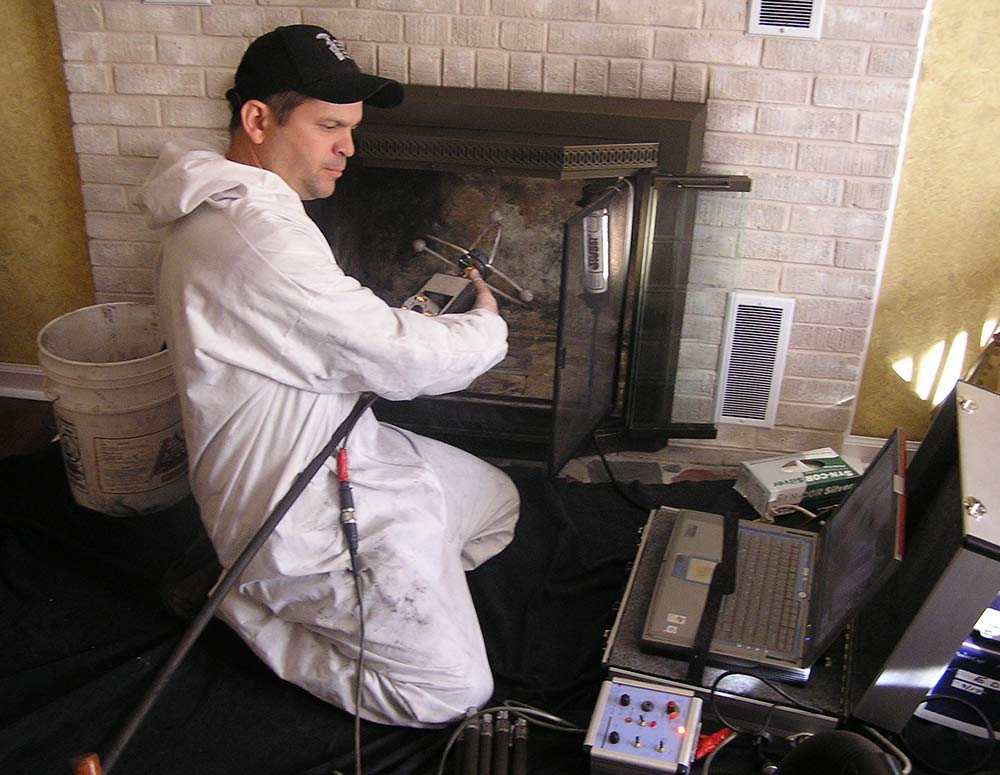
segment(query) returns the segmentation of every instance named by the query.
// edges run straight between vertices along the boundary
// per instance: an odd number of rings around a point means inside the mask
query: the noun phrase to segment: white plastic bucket
[[[129,516],[162,510],[182,500],[190,491],[180,409],[170,361],[153,306],[144,303],[124,302],[93,305],[63,315],[46,324],[37,335],[39,358],[44,374],[44,392],[53,404],[64,464],[74,500],[81,506],[113,516]]]

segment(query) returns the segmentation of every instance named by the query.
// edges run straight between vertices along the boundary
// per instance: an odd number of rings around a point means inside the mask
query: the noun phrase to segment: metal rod
[[[326,460],[336,451],[336,447],[361,415],[377,398],[373,393],[363,393],[326,445],[312,460],[293,482],[289,490],[276,506],[233,564],[221,577],[166,662],[114,741],[103,763],[104,773],[110,773],[122,752],[158,698],[175,671],[212,617],[226,595],[238,581],[244,570]]]
[[[501,270],[493,265],[489,265],[492,272],[498,275],[508,282],[514,289],[522,293],[526,290],[519,285]]]
[[[509,761],[510,733],[511,729],[508,711],[498,711],[496,716],[493,749],[493,764],[492,769],[493,775],[508,775]]]
[[[521,287],[508,276],[491,264],[487,264],[491,272],[495,273],[507,282],[525,298],[521,299],[516,298],[498,289],[494,285],[487,283],[494,293],[514,303],[524,306],[533,298],[532,292]],[[460,269],[459,265],[428,247],[420,240],[416,240],[413,248],[419,252],[425,252],[436,258]],[[466,254],[470,252],[462,247],[443,239],[427,234],[429,238],[454,249],[459,250]]]
[[[470,250],[447,240],[435,236],[431,234],[426,234],[425,236],[439,243],[466,254],[470,252]]]
[[[414,247],[420,252],[426,253],[446,263],[455,268],[462,270],[461,266],[430,248],[425,245],[421,248],[418,248],[415,243]],[[498,295],[514,303],[524,306],[524,302],[500,290],[493,285],[487,282],[491,290]],[[492,267],[490,267],[491,271],[497,271]],[[502,277],[507,278],[501,274]]]
[[[486,234],[491,227],[491,225],[488,225],[482,229],[474,240],[471,244],[469,249],[471,250],[475,249],[478,244]]]
[[[512,302],[520,305],[525,306],[524,302],[498,289],[494,286],[488,284],[492,292]]]
[[[426,253],[438,259],[452,267],[460,270],[463,268],[457,263],[430,248],[425,245],[422,247],[417,247],[415,243],[414,247],[417,251],[422,253]],[[417,242],[422,242],[418,240]]]
[[[485,713],[482,717],[480,723],[480,739],[477,775],[490,775],[493,755],[493,716],[489,713]]]
[[[502,232],[502,223],[498,222],[497,225],[497,230],[491,250],[488,263],[492,266],[492,264],[496,256],[497,251]]]
[[[513,737],[512,762],[512,775],[526,775],[527,771],[527,745],[528,729],[526,720],[520,717],[515,723]]]
[[[477,719],[473,718],[465,723],[461,737],[463,744],[461,750],[461,758],[460,762],[461,768],[461,775],[476,775],[478,764],[479,738],[479,723]]]

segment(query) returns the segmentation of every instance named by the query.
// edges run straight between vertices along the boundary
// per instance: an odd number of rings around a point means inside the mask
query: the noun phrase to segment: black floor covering
[[[202,529],[191,501],[157,514],[128,518],[109,517],[76,507],[69,494],[56,444],[39,453],[0,462],[0,771],[17,775],[66,774],[70,757],[92,751],[104,753],[189,624],[162,603],[161,580]],[[603,676],[600,653],[648,512],[634,503],[684,506],[722,512],[746,508],[727,481],[625,487],[632,504],[612,485],[547,480],[536,468],[510,469],[523,497],[522,515],[512,546],[468,576],[483,628],[496,680],[496,699],[526,703],[585,728]],[[198,775],[320,775],[353,771],[353,718],[274,676],[224,624],[210,622],[114,766],[113,775],[183,773]],[[436,773],[450,729],[417,731],[364,723],[362,729],[364,773]],[[581,736],[534,727],[529,738],[529,772],[572,775],[588,772]]]

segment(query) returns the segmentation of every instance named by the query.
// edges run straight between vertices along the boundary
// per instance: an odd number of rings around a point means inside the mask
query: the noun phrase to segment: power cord
[[[718,707],[718,686],[725,679],[731,676],[743,676],[752,678],[757,680],[788,701],[795,708],[806,711],[825,715],[826,711],[801,701],[767,679],[749,671],[741,671],[733,670],[721,673],[713,682],[709,691],[709,704],[712,711],[721,724],[737,733],[752,736],[750,737],[765,735],[769,727],[772,715],[778,706],[776,702],[772,702],[769,707],[763,723],[758,730],[742,728],[732,723],[724,717]]]
[[[783,504],[772,512],[772,517],[784,516],[794,512],[801,513],[807,517],[806,521],[797,526],[802,527],[817,519],[820,515],[809,510],[797,504]]]
[[[354,584],[358,609],[359,635],[359,653],[356,665],[354,725],[354,747],[355,775],[362,775],[361,748],[361,719],[360,712],[362,696],[365,654],[365,617],[358,558],[358,536],[356,515],[349,475],[347,449],[349,430],[337,455],[337,471],[339,483],[340,503],[340,517],[350,557],[350,568]]]
[[[354,728],[355,769],[356,775],[362,775],[361,756],[361,723],[360,711],[362,694],[365,653],[365,621],[360,574],[358,568],[356,549],[351,554],[351,570],[355,586],[358,608],[359,630],[359,653],[356,669]]]
[[[912,771],[912,763],[903,751],[883,735],[875,729],[867,725],[862,725],[863,731],[885,750],[898,759],[900,763],[899,771],[901,775],[909,775]]]
[[[659,506],[641,503],[636,500],[628,494],[615,476],[608,460],[598,441],[596,433],[592,431],[590,435],[593,444],[597,452],[611,483],[622,498],[635,507],[643,511],[649,511]]]

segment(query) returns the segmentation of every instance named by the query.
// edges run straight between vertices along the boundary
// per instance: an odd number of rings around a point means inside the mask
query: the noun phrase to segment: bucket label
[[[153,491],[186,475],[187,471],[187,456],[181,423],[177,423],[158,432],[136,437],[118,438],[94,437],[94,448],[98,471],[99,487],[102,492],[113,494],[127,494]]]
[[[65,470],[71,486],[85,493],[87,492],[86,479],[80,449],[79,438],[75,424],[55,412],[55,418],[60,440],[60,446]]]

